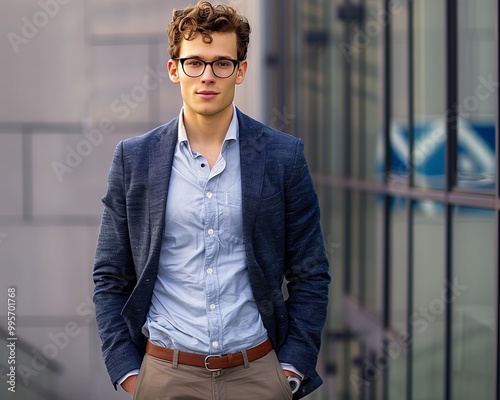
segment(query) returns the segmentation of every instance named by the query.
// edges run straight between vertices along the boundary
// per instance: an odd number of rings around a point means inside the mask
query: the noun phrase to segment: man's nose
[[[216,77],[213,71],[212,64],[206,64],[205,70],[201,76],[202,81],[213,81],[217,78]]]

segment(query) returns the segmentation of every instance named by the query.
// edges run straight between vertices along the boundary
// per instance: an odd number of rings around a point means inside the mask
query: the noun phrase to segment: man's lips
[[[211,99],[215,98],[218,94],[217,92],[211,91],[200,91],[196,93],[198,94],[197,95],[204,99]]]

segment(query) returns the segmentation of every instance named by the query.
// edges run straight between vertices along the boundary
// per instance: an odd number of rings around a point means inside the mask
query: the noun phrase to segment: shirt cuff
[[[140,370],[138,369],[136,369],[131,371],[125,375],[120,379],[118,380],[118,384],[121,386],[124,381],[129,377],[134,375],[138,375]]]
[[[287,363],[281,363],[281,365],[282,369],[290,371],[300,376],[301,380],[304,378],[304,374],[303,374],[299,371],[292,365]]]

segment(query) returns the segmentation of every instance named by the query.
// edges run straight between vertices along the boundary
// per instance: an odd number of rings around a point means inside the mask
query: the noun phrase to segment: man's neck
[[[183,120],[187,135],[191,145],[204,146],[222,145],[233,116],[233,107],[232,105],[216,115],[208,116],[192,113],[190,110],[185,108],[183,114]]]

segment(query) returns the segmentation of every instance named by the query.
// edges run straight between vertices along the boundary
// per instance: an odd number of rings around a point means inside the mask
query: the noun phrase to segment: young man
[[[170,43],[168,69],[171,80],[180,85],[183,107],[178,118],[142,136],[123,141],[117,146],[110,172],[93,274],[95,285],[94,300],[104,359],[112,381],[140,400],[186,399],[278,400],[304,397],[322,383],[315,369],[326,312],[330,276],[320,226],[317,198],[303,153],[302,141],[263,125],[242,113],[233,105],[235,86],[243,82],[247,68],[246,58],[251,26],[232,7],[200,2],[196,6],[175,12],[168,30]],[[286,301],[281,287],[285,277],[288,281]]]

